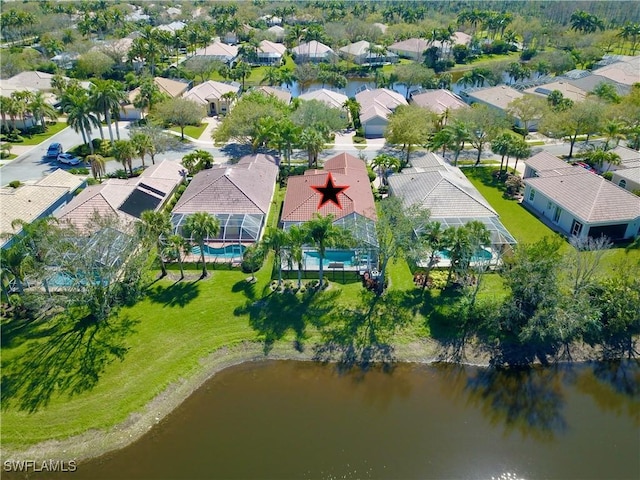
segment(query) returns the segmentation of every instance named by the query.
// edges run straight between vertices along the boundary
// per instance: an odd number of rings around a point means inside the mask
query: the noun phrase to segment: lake
[[[640,479],[640,367],[638,363],[574,365],[505,372],[467,366],[399,364],[390,373],[379,370],[341,372],[333,365],[288,361],[269,361],[239,365],[218,373],[140,440],[124,449],[84,463],[72,475],[74,479],[316,478],[527,479],[549,478],[574,479]],[[54,478],[70,478],[67,473]]]

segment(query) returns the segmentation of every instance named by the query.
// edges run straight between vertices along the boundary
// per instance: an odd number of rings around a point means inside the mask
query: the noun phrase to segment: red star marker
[[[333,178],[331,173],[329,172],[325,186],[311,186],[311,188],[322,195],[319,203],[317,209],[321,209],[326,203],[331,202],[335,204],[338,208],[342,209],[342,208],[338,195],[345,190],[349,188],[349,186],[339,186],[334,184]]]

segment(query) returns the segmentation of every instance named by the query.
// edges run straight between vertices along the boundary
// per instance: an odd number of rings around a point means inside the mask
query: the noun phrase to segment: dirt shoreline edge
[[[134,412],[124,421],[106,430],[89,430],[81,434],[62,440],[48,440],[23,449],[15,449],[8,445],[2,447],[2,461],[53,460],[83,462],[123,448],[135,442],[175,409],[210,378],[222,370],[242,363],[269,360],[284,360],[313,361],[313,349],[308,347],[302,352],[295,349],[292,344],[276,343],[267,355],[264,351],[264,344],[260,342],[245,342],[231,347],[222,347],[200,361],[202,368],[194,376],[171,384],[144,407],[142,411]],[[394,346],[394,358],[396,362],[415,363],[432,363],[440,361],[437,342],[427,340],[423,341]],[[488,366],[488,359],[479,356],[466,363],[481,366]]]

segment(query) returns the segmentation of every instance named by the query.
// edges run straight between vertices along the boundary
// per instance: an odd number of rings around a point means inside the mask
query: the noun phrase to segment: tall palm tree
[[[531,149],[530,147],[523,138],[518,137],[511,145],[510,153],[516,160],[514,167],[514,170],[517,175],[517,167],[519,159],[528,158],[531,154]]]
[[[267,83],[268,86],[280,85],[280,69],[273,67],[268,67],[265,72],[265,76],[261,79],[260,84]]]
[[[284,248],[287,246],[287,234],[283,230],[271,227],[263,239],[264,248],[273,250],[275,255],[275,260],[278,270],[278,286],[280,286],[282,282],[282,256]]]
[[[449,132],[450,147],[454,152],[454,166],[457,166],[457,164],[460,153],[464,148],[466,142],[470,140],[470,136],[467,126],[461,121],[457,119],[443,128]]]
[[[143,169],[145,166],[145,156],[152,151],[154,147],[151,138],[146,134],[142,132],[137,132],[131,136],[131,141],[135,150],[136,154],[141,157]]]
[[[111,117],[111,112],[120,108],[122,103],[126,100],[127,96],[120,82],[109,80],[95,80],[90,91],[90,97],[95,109],[103,115],[108,127],[111,146],[114,140]]]
[[[372,161],[371,166],[378,171],[379,177],[380,175],[382,185],[388,185],[388,179],[387,179],[389,170],[397,171],[400,166],[400,160],[393,156],[388,154],[383,153],[376,156]]]
[[[91,134],[91,129],[100,125],[98,118],[94,115],[92,102],[87,91],[83,89],[72,89],[62,96],[61,103],[63,111],[68,115],[67,120],[67,124],[73,128],[77,132],[81,133],[84,143],[88,143],[92,154],[94,153]]]
[[[219,220],[214,216],[205,212],[197,212],[188,216],[183,228],[184,235],[199,246],[201,255],[202,269],[202,274],[201,278],[205,278],[208,274],[206,266],[205,256],[204,252],[205,240],[210,238],[214,238],[219,234],[220,228]]]
[[[605,145],[605,150],[609,150],[609,144],[611,141],[615,141],[615,146],[617,147],[620,141],[626,138],[624,134],[624,124],[616,120],[610,120],[605,123],[602,132],[606,138]]]
[[[167,273],[164,256],[164,239],[171,235],[173,229],[169,212],[164,210],[158,211],[148,210],[142,212],[139,225],[141,237],[151,245],[155,245],[157,254],[160,260],[161,266],[161,276],[164,277]]]
[[[306,234],[307,240],[312,243],[318,252],[319,258],[319,283],[321,288],[323,284],[323,263],[325,256],[327,247],[337,245],[345,236],[346,231],[333,224],[335,217],[331,214],[324,217],[317,213],[315,213],[312,219],[304,223],[302,227]]]
[[[86,157],[86,162],[88,162],[94,179],[100,180],[106,171],[106,163],[105,158],[101,155],[97,154],[93,154]]]
[[[310,127],[304,129],[299,136],[298,142],[301,148],[307,149],[308,157],[308,167],[311,168],[315,164],[317,167],[319,154],[325,147],[326,139],[323,133],[316,129]]]
[[[164,249],[164,254],[170,259],[175,259],[178,261],[181,275],[180,280],[184,279],[183,252],[188,251],[188,244],[182,236],[173,234],[169,236],[166,240],[166,245]]]
[[[123,165],[125,172],[128,165],[131,176],[133,176],[132,163],[133,158],[136,154],[135,148],[133,144],[130,140],[118,140],[114,142],[112,149],[113,155],[117,161]]]
[[[155,104],[162,100],[162,95],[157,84],[152,77],[144,77],[141,81],[138,94],[134,99],[133,105],[141,110],[143,117],[145,110],[148,112],[152,109]]]
[[[292,225],[287,232],[286,245],[288,249],[287,259],[289,266],[290,270],[295,262],[298,272],[298,289],[300,289],[302,284],[303,254],[303,246],[306,240],[306,233],[304,229],[297,225]]]
[[[450,265],[446,283],[448,285],[450,284],[454,271],[461,272],[468,257],[469,259],[473,253],[471,238],[468,230],[463,227],[448,227],[443,233],[443,244],[447,249],[449,253]]]
[[[47,102],[42,91],[36,91],[34,94],[28,104],[27,108],[32,114],[35,120],[40,123],[45,132],[47,128],[46,119],[54,121],[58,118],[58,112],[51,104]]]
[[[360,103],[354,98],[349,98],[343,103],[342,107],[346,109],[354,129],[361,123],[359,118],[361,107]]]

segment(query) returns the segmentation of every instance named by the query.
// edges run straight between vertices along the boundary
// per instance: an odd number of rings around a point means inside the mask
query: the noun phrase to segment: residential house
[[[216,41],[206,46],[198,49],[194,52],[193,56],[204,57],[213,60],[217,60],[231,67],[238,59],[239,47],[218,41]]]
[[[176,98],[182,96],[189,88],[192,82],[175,80],[162,77],[154,77],[154,83],[158,88],[159,92],[171,98]],[[125,120],[138,120],[142,118],[142,111],[133,105],[140,92],[140,86],[128,93],[128,102],[122,106],[121,113],[121,118]]]
[[[214,166],[213,168],[200,171],[193,178],[172,211],[172,222],[176,232],[181,232],[188,215],[198,212],[206,212],[217,217],[220,222],[220,231],[217,237],[207,240],[223,248],[229,245],[244,246],[258,242],[261,238],[275,190],[278,168],[274,157],[267,155],[257,154],[243,157],[235,164]]]
[[[62,169],[58,169],[36,182],[23,185],[17,188],[6,187],[0,188],[0,236],[2,248],[10,246],[12,242],[10,235],[15,235],[21,232],[23,228],[11,226],[14,221],[19,220],[27,224],[52,215],[74,198],[74,194],[80,189],[86,187],[86,179],[72,174]]]
[[[182,30],[187,26],[187,24],[181,21],[175,21],[168,24],[161,25],[155,28],[158,30],[166,32],[173,35]]]
[[[356,239],[358,246],[354,249],[339,252],[332,256],[328,251],[326,261],[335,264],[340,264],[340,268],[351,269],[359,269],[360,260],[365,259],[367,264],[375,265],[376,250],[378,246],[375,227],[377,219],[376,209],[365,162],[347,153],[341,153],[325,161],[323,169],[313,169],[305,171],[304,175],[290,176],[287,183],[287,189],[282,210],[281,221],[285,230],[311,220],[316,213],[322,216],[334,215],[334,224],[350,231]],[[313,188],[327,185],[330,174],[335,186],[346,186],[347,188],[337,194],[338,205],[331,201],[319,205],[323,195]],[[305,248],[304,265],[306,270],[317,270],[319,266],[318,254],[311,248]]]
[[[569,99],[575,102],[580,102],[584,100],[589,92],[578,87],[569,81],[565,80],[560,80],[533,87],[524,90],[523,93],[530,94],[542,97],[546,99],[553,91],[560,91],[565,99]]]
[[[284,103],[288,105],[291,103],[292,96],[290,92],[287,91],[280,88],[269,86],[261,86],[254,89],[261,93],[266,95],[270,95],[275,97]]]
[[[553,160],[550,154],[542,152],[546,155],[538,154],[527,160],[524,178],[525,186],[523,205],[542,217],[547,223],[566,235],[580,238],[605,236],[614,241],[633,238],[638,235],[640,228],[640,198],[614,183],[581,167],[569,165],[558,159]]]
[[[20,115],[12,117],[8,112],[2,111],[0,117],[0,128],[2,131],[16,128],[23,130],[33,127],[35,124],[35,119],[30,112],[25,112],[24,115]],[[0,85],[0,97],[5,97],[10,98],[14,94],[20,92],[25,92],[36,93],[37,89],[26,87],[21,87],[17,85],[2,82]],[[53,103],[56,101],[52,94],[49,94],[48,102]]]
[[[239,86],[213,81],[207,81],[193,88],[184,94],[183,98],[193,101],[198,104],[205,106],[208,115],[213,116],[226,114],[229,110],[237,97],[239,90]]]
[[[399,105],[407,105],[407,102],[403,95],[391,90],[383,88],[361,91],[355,95],[356,100],[360,105],[360,120],[364,133],[365,137],[382,137],[388,123],[388,118]]]
[[[438,89],[436,90],[428,90],[415,93],[411,95],[411,103],[415,104],[439,115],[447,114],[449,112],[462,108],[468,108],[468,105],[457,95],[449,90],[443,89]]]
[[[640,164],[639,166],[617,170],[613,172],[611,182],[635,194],[640,194]]]
[[[279,66],[282,62],[283,57],[286,51],[286,47],[282,44],[273,42],[266,40],[260,41],[257,51],[255,61],[250,62],[253,63],[251,64],[273,66]]]
[[[267,31],[274,36],[274,38],[276,42],[280,43],[284,42],[285,36],[285,29],[282,27],[278,25],[274,25],[274,26],[268,28]]]
[[[310,91],[300,95],[298,98],[305,101],[316,100],[324,103],[330,107],[339,109],[343,109],[343,106],[348,99],[346,95],[330,90],[322,88],[317,90]]]
[[[491,242],[492,258],[507,247],[516,243],[515,239],[502,224],[497,213],[466,177],[459,168],[447,164],[439,155],[430,152],[425,155],[415,157],[411,162],[412,166],[390,176],[388,180],[391,195],[401,197],[406,207],[417,205],[430,211],[430,220],[439,222],[443,229],[462,226],[472,221],[478,221],[485,225],[490,234]]]
[[[54,63],[60,68],[65,70],[73,68],[79,57],[78,53],[63,52],[53,56],[50,60]]]
[[[345,46],[339,49],[339,53],[343,58],[360,65],[379,65],[397,63],[398,61],[398,55],[378,45],[373,45],[367,41],[363,40]]]
[[[423,60],[423,54],[425,50],[431,46],[428,41],[420,38],[413,38],[397,42],[389,46],[388,50],[396,54],[400,57],[409,59],[420,62]]]
[[[49,73],[37,71],[24,71],[22,72],[2,81],[3,86],[5,85],[9,85],[17,87],[21,90],[31,89],[46,92],[53,92],[52,80],[54,75]],[[92,86],[91,82],[86,81],[78,82],[83,88],[88,89]],[[68,82],[71,79],[67,77],[61,77]]]
[[[619,57],[618,60],[600,68],[593,70],[593,74],[597,76],[605,77],[617,83],[630,87],[634,84],[640,82],[640,56],[634,56],[632,57]]]
[[[103,217],[114,216],[129,224],[139,219],[143,211],[149,210],[156,211],[160,210],[171,197],[177,187],[184,179],[184,169],[178,162],[165,160],[149,167],[138,177],[126,179],[117,179],[113,178],[105,180],[100,184],[88,186],[54,215],[62,222],[70,222],[82,231],[90,231],[96,215]]]
[[[337,55],[330,47],[320,42],[314,40],[307,43],[303,43],[292,49],[295,63],[302,63],[311,62],[315,63],[322,62],[332,62],[337,60]]]
[[[602,167],[602,171],[613,171],[640,167],[640,152],[624,146],[619,145],[611,150],[620,157],[620,163],[617,165],[605,162]]]
[[[515,100],[523,98],[525,95],[519,91],[507,85],[498,85],[493,87],[480,88],[468,90],[461,93],[461,96],[471,105],[476,103],[486,105],[505,114],[510,103]],[[521,119],[516,117],[515,122],[516,126],[521,127],[524,125]],[[528,128],[533,129],[537,125],[537,121],[529,122]]]

